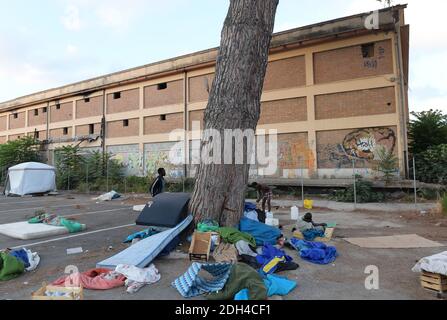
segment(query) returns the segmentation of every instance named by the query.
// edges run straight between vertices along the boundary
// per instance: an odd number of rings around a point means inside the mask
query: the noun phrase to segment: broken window
[[[89,134],[94,134],[94,124],[89,124]]]
[[[88,98],[84,98],[84,102],[86,103],[90,102],[90,98],[86,97]]]
[[[127,119],[125,120],[123,120],[123,127],[128,127],[129,125],[129,120]]]
[[[66,128],[63,128],[63,135],[68,135],[68,127],[64,127]]]
[[[117,92],[113,93],[113,99],[120,99],[121,97],[121,92]]]
[[[374,57],[375,46],[374,43],[370,43],[368,44],[364,44],[361,46],[362,54],[363,58],[370,58]]]
[[[166,115],[160,115],[160,119],[161,121],[165,121],[166,119]]]
[[[58,111],[61,107],[61,105],[60,104],[56,104],[56,108]]]
[[[35,109],[34,112],[34,116],[38,116],[38,109]]]
[[[42,110],[43,113],[46,113],[47,111],[47,107],[43,107]]]
[[[167,83],[161,83],[157,85],[157,90],[162,90],[167,89]]]
[[[17,119],[18,118],[18,114],[16,113],[13,114],[14,119]]]
[[[39,139],[39,132],[37,131],[34,132],[34,137],[35,139]]]

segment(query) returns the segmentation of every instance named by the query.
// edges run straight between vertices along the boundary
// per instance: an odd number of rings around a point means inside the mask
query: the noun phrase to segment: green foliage
[[[436,146],[430,148],[426,151],[416,156],[416,163],[417,179],[424,182],[431,183],[447,184],[447,144],[444,144]]]
[[[398,160],[391,150],[387,150],[385,147],[381,147],[380,149],[379,147],[377,154],[378,158],[378,162],[377,169],[378,171],[383,173],[386,183],[390,183],[393,177],[397,170],[398,166]]]
[[[59,189],[77,189],[84,192],[91,191],[101,191],[112,190],[115,186],[119,186],[123,181],[124,174],[123,169],[123,165],[116,160],[112,159],[112,155],[107,153],[105,155],[101,152],[96,151],[83,155],[80,152],[80,148],[76,146],[65,146],[55,150],[55,156],[57,172],[57,184]]]
[[[362,177],[357,175],[356,188],[356,199],[357,203],[377,202],[381,202],[385,200],[385,196],[383,193],[375,191],[373,189],[372,183],[368,181],[363,180]],[[338,202],[354,202],[354,186],[352,185],[343,190],[336,190],[333,194],[329,196],[329,199],[334,200]]]
[[[418,112],[412,112],[412,114],[415,119],[410,121],[409,131],[408,133],[410,141],[409,145],[410,151],[412,154],[416,155],[426,151],[430,148],[436,146],[443,144],[447,144],[447,115],[443,114],[443,112],[439,110],[428,110],[430,111]]]
[[[23,138],[12,141],[0,145],[0,168],[1,172],[0,177],[0,183],[3,183],[6,178],[6,173],[7,169],[15,165],[26,162],[40,162],[39,150],[38,152],[39,147],[37,142],[34,138],[30,137],[23,137]]]
[[[81,178],[80,173],[84,162],[84,158],[79,154],[80,148],[77,146],[73,146],[69,145],[58,148],[55,151],[55,160],[57,173],[56,177],[56,181],[58,189],[73,189],[78,185]]]

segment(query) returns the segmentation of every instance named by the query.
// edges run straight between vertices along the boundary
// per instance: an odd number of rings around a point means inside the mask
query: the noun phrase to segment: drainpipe
[[[405,82],[403,68],[402,50],[401,41],[401,29],[399,15],[398,17],[399,12],[395,12],[394,19],[396,38],[395,44],[396,48],[397,58],[397,67],[399,75],[399,90],[400,106],[401,110],[400,114],[401,120],[401,136],[403,140],[404,149],[405,173],[405,178],[409,179],[409,161],[408,148],[407,125],[406,100],[405,87]]]
[[[46,149],[47,157],[47,163],[49,163],[50,157],[50,149],[49,151],[50,144],[48,143],[50,136],[49,128],[50,110],[50,103],[51,102],[47,101],[47,105],[46,120],[46,138],[45,140],[47,141],[46,145],[47,151]],[[54,165],[54,159],[52,159],[51,162],[52,165]]]
[[[106,152],[106,145],[105,141],[106,137],[106,130],[105,111],[105,106],[106,100],[105,89],[103,89],[103,108],[102,112],[101,129],[101,138],[102,142],[101,143],[103,155],[105,156]]]
[[[183,97],[184,103],[184,167],[183,188],[183,192],[185,192],[185,181],[187,177],[187,164],[189,160],[189,151],[188,130],[188,112],[187,105],[188,97],[187,99],[188,85],[188,81],[187,72],[185,69],[184,74],[184,99]]]

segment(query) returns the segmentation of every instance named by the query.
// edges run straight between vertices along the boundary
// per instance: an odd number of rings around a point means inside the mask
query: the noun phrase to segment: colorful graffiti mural
[[[142,157],[139,151],[138,145],[121,145],[117,146],[110,146],[107,151],[113,155],[112,158],[116,160],[123,165],[125,169],[126,175],[141,175],[142,171]]]
[[[318,168],[347,168],[352,167],[352,160],[355,159],[356,167],[373,168],[375,160],[378,160],[378,153],[379,148],[384,148],[389,152],[395,153],[396,139],[395,128],[367,128],[363,129],[358,129],[350,132],[346,130],[336,132],[332,131],[318,133],[317,153],[318,157]],[[342,141],[337,143],[337,137],[342,135]]]

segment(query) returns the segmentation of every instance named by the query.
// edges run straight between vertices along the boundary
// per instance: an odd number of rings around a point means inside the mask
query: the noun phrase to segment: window
[[[84,102],[87,103],[91,102],[90,101],[90,98],[84,98]]]
[[[47,111],[47,107],[43,107],[42,110],[43,113],[46,113]]]
[[[56,104],[56,109],[59,110],[60,110],[61,106],[60,104]]]
[[[162,90],[167,89],[167,83],[161,83],[157,85],[157,90]]]
[[[165,121],[166,119],[166,115],[160,115],[160,119],[161,121]]]
[[[63,135],[68,135],[68,127],[64,127],[66,128],[63,128]]]
[[[120,99],[121,97],[121,92],[117,92],[113,93],[113,99]]]
[[[361,46],[362,54],[363,58],[370,58],[374,57],[374,47],[375,49],[374,43],[369,43],[371,44],[364,44]]]
[[[34,132],[34,137],[35,139],[39,139],[39,132],[37,131]]]
[[[14,119],[17,119],[18,118],[18,114],[16,113],[13,114]]]
[[[38,109],[35,109],[34,112],[34,116],[38,116]]]
[[[129,120],[127,119],[125,120],[123,120],[123,127],[128,127],[129,125]]]
[[[89,124],[89,134],[94,134],[94,124]]]

